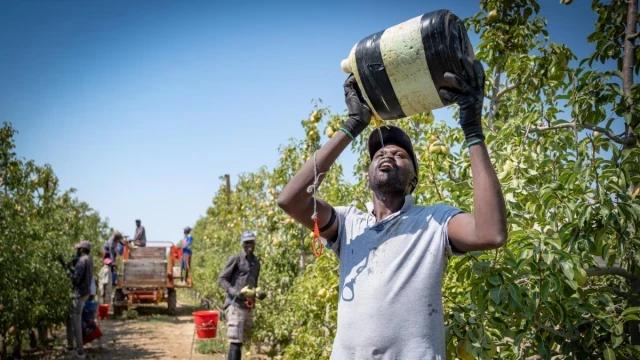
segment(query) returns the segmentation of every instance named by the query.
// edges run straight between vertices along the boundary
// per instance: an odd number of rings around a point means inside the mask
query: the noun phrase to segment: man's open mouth
[[[383,161],[379,164],[378,169],[378,170],[383,171],[389,171],[394,169],[395,167],[392,161],[388,160],[387,161]]]

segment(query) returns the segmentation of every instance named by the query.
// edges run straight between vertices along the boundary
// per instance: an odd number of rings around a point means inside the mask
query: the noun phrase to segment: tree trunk
[[[300,253],[299,266],[300,274],[302,274],[304,272],[305,268],[305,254],[304,245],[305,237],[303,236],[301,236],[300,245]]]
[[[38,347],[38,343],[35,331],[32,329],[28,331],[29,341],[29,345],[30,349],[35,349]]]
[[[0,360],[4,360],[7,358],[6,347],[6,338],[4,334],[0,334]]]
[[[632,118],[633,106],[634,104],[631,95],[631,89],[633,85],[633,73],[636,56],[635,35],[637,30],[638,4],[638,0],[628,0],[626,31],[625,31],[623,64],[622,69],[623,92],[627,101],[627,113],[625,117],[625,135],[636,138],[635,128],[640,120]],[[640,345],[640,321],[630,321],[628,324],[629,337],[632,345]],[[636,280],[631,285],[631,293],[634,295],[640,295],[640,280]],[[629,302],[631,306],[635,307],[640,306],[640,301],[637,296],[633,296]],[[624,145],[624,148],[631,148],[637,146],[637,141],[630,145]],[[630,190],[632,193],[639,184],[630,184]]]
[[[46,326],[44,326],[40,325],[42,326],[38,326],[38,338],[40,345],[44,346],[45,344],[46,346],[48,335],[48,330]]]
[[[14,342],[15,342],[14,346],[12,350],[12,357],[16,359],[21,359],[22,357],[22,331],[16,329],[15,333],[14,334]]]

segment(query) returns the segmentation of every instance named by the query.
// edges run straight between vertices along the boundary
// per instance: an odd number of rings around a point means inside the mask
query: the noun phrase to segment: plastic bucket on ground
[[[193,312],[194,320],[198,339],[216,338],[217,325],[219,318],[219,312],[212,310],[205,310],[201,311]]]
[[[84,337],[83,338],[83,344],[86,344],[94,340],[101,338],[103,335],[99,327],[96,326],[90,334]]]
[[[107,316],[109,308],[109,304],[100,304],[98,308],[98,315],[99,319],[105,319]]]

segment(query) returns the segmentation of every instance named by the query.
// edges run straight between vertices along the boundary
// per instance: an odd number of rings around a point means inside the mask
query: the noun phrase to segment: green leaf
[[[610,348],[606,348],[603,353],[604,359],[605,360],[616,360],[616,356],[614,351]]]
[[[573,266],[569,263],[564,261],[563,260],[560,264],[563,272],[565,275],[569,280],[573,280],[574,274],[573,270]]]
[[[626,309],[621,313],[621,316],[624,316],[622,317],[633,314],[637,314],[640,313],[640,307],[631,307]]]
[[[640,321],[640,317],[634,314],[630,315],[624,316],[623,320],[626,322],[631,321]]]
[[[621,322],[614,327],[614,334],[617,335],[622,335],[623,333],[623,325],[625,325]],[[616,347],[615,345],[614,347]]]
[[[502,284],[502,280],[500,276],[496,274],[492,275],[491,275],[488,280],[493,285],[498,286]]]
[[[521,299],[519,293],[519,291],[514,284],[510,283],[508,283],[507,286],[512,299],[518,304],[518,306],[522,307]]]
[[[616,335],[612,334],[612,341],[613,345],[612,346],[613,348],[617,348],[623,341],[623,337],[619,335]]]
[[[490,294],[489,294],[492,301],[497,305],[499,305],[501,302],[501,296],[500,292],[502,288],[501,287],[498,287],[490,289]]]

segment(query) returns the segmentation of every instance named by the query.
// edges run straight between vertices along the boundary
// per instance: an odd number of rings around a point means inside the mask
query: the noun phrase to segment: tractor
[[[121,316],[124,310],[128,310],[138,304],[158,304],[162,302],[168,303],[168,312],[172,315],[176,314],[177,304],[176,288],[191,288],[193,284],[190,271],[188,280],[183,283],[179,281],[180,275],[180,268],[179,264],[182,254],[182,249],[169,242],[156,242],[152,244],[171,244],[162,246],[130,247],[124,246],[122,260],[119,265],[113,305],[114,315]]]

